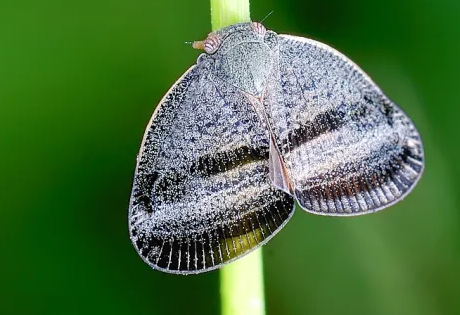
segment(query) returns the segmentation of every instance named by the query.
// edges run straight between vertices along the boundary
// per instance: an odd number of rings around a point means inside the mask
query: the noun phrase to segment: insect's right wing
[[[397,202],[409,192],[421,176],[424,163],[422,143],[418,132],[408,116],[390,100],[383,93],[367,75],[345,56],[330,47],[310,39],[286,35],[278,35],[278,60],[264,98],[264,105],[279,155],[284,163],[272,177],[278,180],[280,189],[289,188],[304,209],[312,213],[328,215],[354,215],[377,211]],[[277,161],[280,157],[276,156],[272,160]]]
[[[272,186],[269,177],[269,155],[268,132],[263,128],[257,115],[237,91],[210,78],[210,74],[197,66],[191,68],[173,87],[158,106],[146,131],[138,159],[129,211],[129,228],[132,242],[141,257],[152,267],[166,272],[183,274],[198,273],[214,269],[253,250],[270,239],[287,221],[293,213],[294,202],[292,197]]]

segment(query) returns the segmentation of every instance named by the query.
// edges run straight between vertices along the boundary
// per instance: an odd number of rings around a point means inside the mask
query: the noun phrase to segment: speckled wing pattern
[[[160,103],[147,128],[138,158],[129,212],[129,226],[131,239],[140,256],[153,268],[172,273],[198,273],[214,269],[256,248],[270,239],[290,218],[294,209],[293,197],[271,186],[269,175],[269,136],[253,109],[238,91],[220,83],[208,72],[197,65],[191,68],[172,88]]]
[[[278,59],[266,91],[264,106],[278,150],[284,162],[293,192],[301,207],[312,213],[328,215],[355,215],[369,213],[383,208],[399,200],[410,191],[421,175],[423,168],[423,148],[418,132],[410,120],[356,65],[334,49],[310,39],[286,35],[278,35]]]

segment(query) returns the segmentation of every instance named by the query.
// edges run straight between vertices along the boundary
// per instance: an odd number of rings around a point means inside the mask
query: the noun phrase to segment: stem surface
[[[220,281],[221,309],[222,315],[265,315],[265,309],[263,273],[262,248],[260,248],[242,258],[223,267],[220,271]],[[212,31],[237,23],[250,22],[249,0],[211,0],[211,15]]]
[[[246,256],[223,267],[220,271],[220,279],[221,309],[222,315],[265,315],[265,309],[263,274],[262,248],[260,248]]]
[[[211,0],[211,16],[212,32],[222,28],[233,24],[245,22],[250,22],[249,0]]]

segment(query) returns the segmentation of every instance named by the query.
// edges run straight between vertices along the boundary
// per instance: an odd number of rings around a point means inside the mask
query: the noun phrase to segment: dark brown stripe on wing
[[[227,172],[253,162],[268,160],[268,151],[264,148],[254,149],[246,147],[241,147],[231,151],[219,152],[212,155],[206,155],[198,157],[190,166],[186,172],[176,172],[173,170],[160,176],[156,172],[152,174],[137,174],[137,183],[134,194],[134,205],[140,204],[147,213],[152,213],[156,206],[156,199],[161,198],[162,202],[174,202],[179,201],[182,197],[188,193],[187,189],[188,181],[192,176],[197,176],[203,178]],[[169,193],[174,186],[174,194]]]
[[[296,148],[320,136],[340,129],[353,121],[355,123],[363,122],[366,117],[372,114],[368,99],[363,99],[363,103],[347,104],[342,103],[338,108],[325,111],[318,114],[311,120],[300,124],[300,126],[290,131],[286,139],[282,139],[281,145],[286,151],[288,147],[291,150]],[[371,125],[367,124],[364,128],[368,129],[377,127],[377,124]]]
[[[247,147],[241,147],[231,151],[219,152],[209,155],[200,156],[190,167],[190,174],[194,174],[199,173],[200,175],[209,176],[228,171],[246,164],[256,161],[268,160],[268,150],[265,148],[256,149]]]

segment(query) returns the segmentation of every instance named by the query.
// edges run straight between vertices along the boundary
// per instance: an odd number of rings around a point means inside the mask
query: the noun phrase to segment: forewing
[[[309,39],[280,34],[278,38],[279,48],[279,62],[268,85],[264,105],[279,152],[284,162],[289,177],[294,187],[294,194],[302,208],[313,213],[329,215],[357,215],[379,210],[399,200],[410,191],[421,175],[424,164],[422,143],[416,128],[403,111],[390,101],[362,70],[340,53],[325,45]]]
[[[216,82],[207,71],[196,66],[190,69],[173,87],[158,106],[147,128],[138,158],[129,212],[129,228],[132,242],[140,255],[151,267],[167,272],[187,274],[208,271],[247,253],[264,243],[276,233],[292,215],[294,202],[291,196],[272,187],[269,178],[269,153],[268,132],[263,129],[256,114],[238,92]]]

